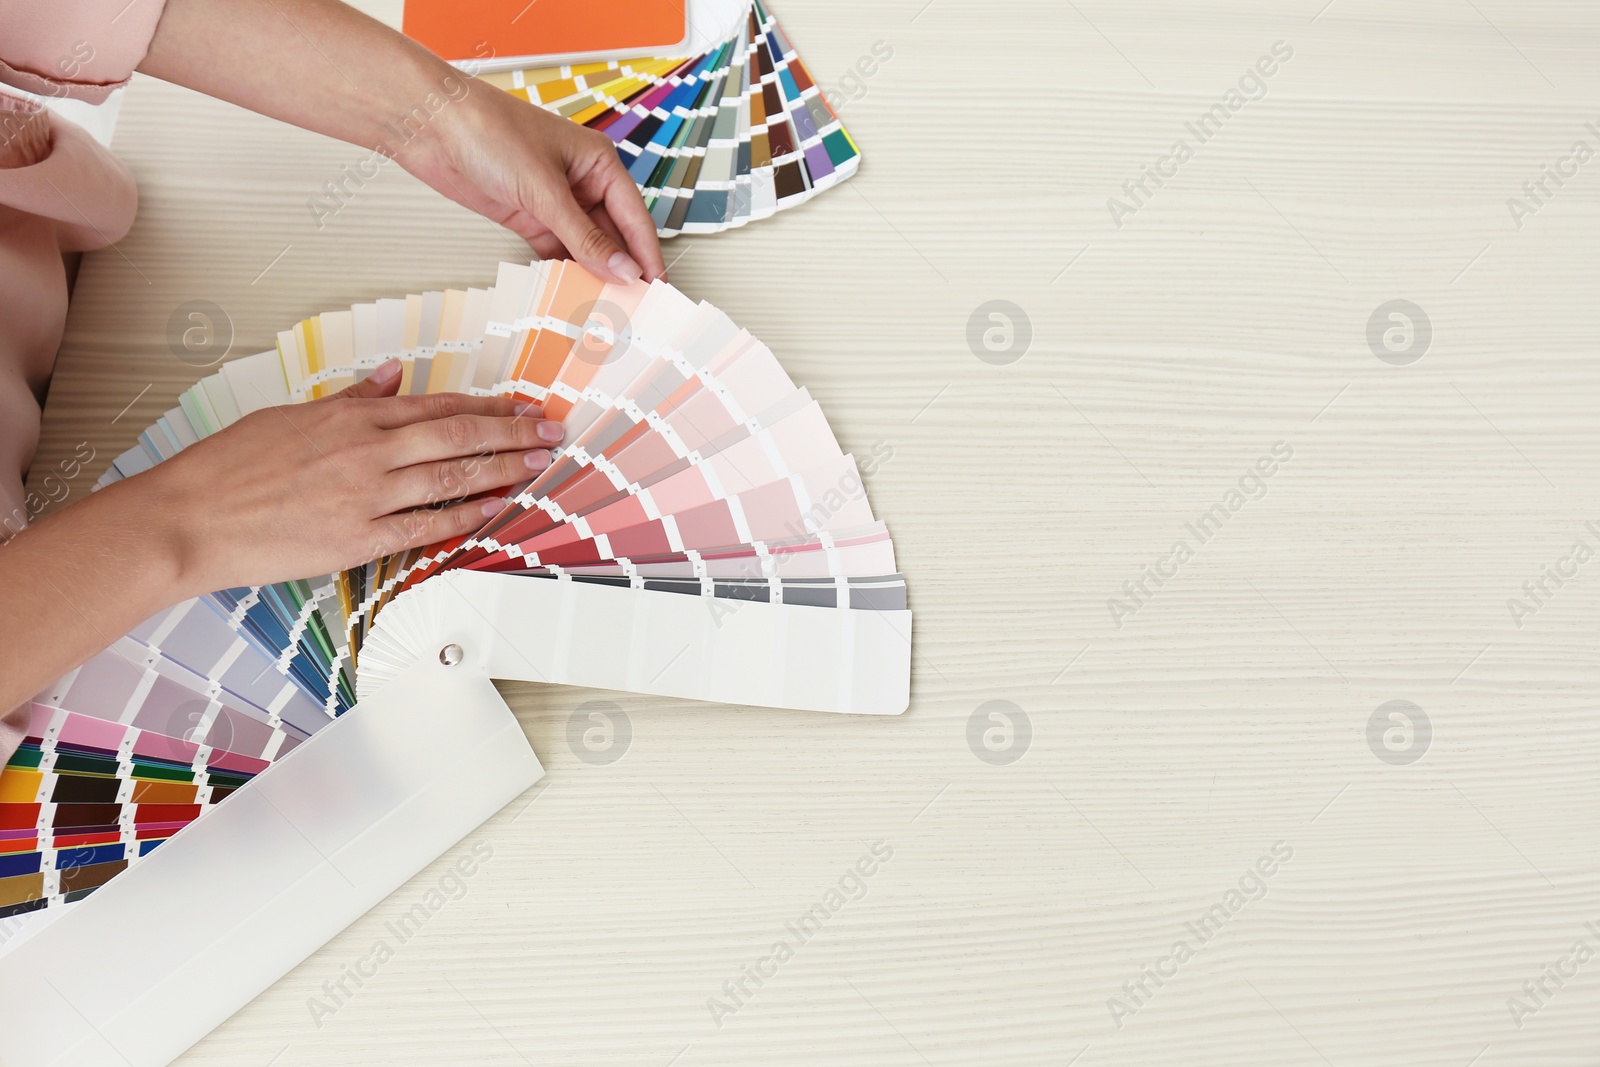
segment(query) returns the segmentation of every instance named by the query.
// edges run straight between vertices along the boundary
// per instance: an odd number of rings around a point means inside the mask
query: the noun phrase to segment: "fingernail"
[[[559,422],[551,421],[543,421],[538,424],[538,436],[543,440],[554,443],[561,441],[564,435],[563,427]]]
[[[514,415],[519,416],[528,416],[537,417],[542,414],[542,407],[536,404],[521,402],[514,405]]]
[[[482,513],[485,518],[495,518],[504,508],[505,501],[500,497],[485,499],[482,503]]]
[[[526,452],[523,457],[525,465],[532,471],[541,471],[547,468],[551,462],[551,452],[542,449]]]
[[[642,268],[628,255],[624,252],[619,250],[611,255],[607,262],[608,269],[613,276],[625,282],[631,282],[639,279],[642,274]]]
[[[400,377],[402,370],[400,359],[392,358],[379,365],[369,377],[380,385],[386,385]]]

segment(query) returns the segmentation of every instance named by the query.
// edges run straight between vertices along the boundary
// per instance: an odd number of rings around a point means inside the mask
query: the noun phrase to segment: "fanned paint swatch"
[[[0,776],[0,918],[79,901],[351,707],[424,658],[471,654],[490,675],[750,705],[882,714],[903,712],[909,698],[911,611],[888,531],[869,506],[863,478],[886,456],[845,454],[812,396],[791,380],[769,348],[719,310],[662,282],[609,285],[570,261],[500,265],[495,287],[414,294],[320,314],[279,333],[277,350],[233,361],[191,388],[112,465],[101,484],[138,474],[259,409],[329,397],[393,357],[402,361],[400,392],[508,395],[536,404],[565,430],[550,466],[529,481],[497,491],[503,510],[468,537],[382,557],[350,571],[262,587],[221,590],[165,611],[35,698],[29,738]]]
[[[160,614],[35,697],[24,741],[0,774],[0,920],[80,900],[132,864],[302,742],[330,719],[321,706],[274,668],[275,664],[199,600],[188,601]]]
[[[704,53],[693,57],[619,60],[486,74],[483,79],[550,111],[607,134],[642,193],[661,235],[718,232],[793,207],[856,173],[861,155],[773,16],[759,0],[753,1],[738,33]]]

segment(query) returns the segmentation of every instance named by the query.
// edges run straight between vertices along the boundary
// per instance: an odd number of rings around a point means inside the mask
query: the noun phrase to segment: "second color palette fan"
[[[642,193],[660,234],[711,233],[745,224],[799,204],[855,174],[861,154],[776,20],[759,0],[753,0],[734,35],[699,56],[616,60],[482,75],[485,80],[553,112],[607,134]]]

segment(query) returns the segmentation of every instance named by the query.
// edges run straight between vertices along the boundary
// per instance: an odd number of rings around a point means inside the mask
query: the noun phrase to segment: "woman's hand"
[[[467,95],[442,110],[428,132],[395,156],[404,167],[447,197],[474,210],[521,236],[543,258],[574,258],[599,277],[624,282],[662,277],[665,270],[656,228],[610,138],[460,74]]]
[[[359,565],[371,559],[474,531],[501,509],[500,497],[480,495],[528,480],[551,463],[549,447],[561,439],[560,423],[539,419],[540,409],[505,398],[450,393],[397,397],[401,365],[392,359],[363,381],[320,401],[259,410],[140,476],[177,521],[173,527],[182,595],[312,576]]]
[[[485,521],[485,493],[527,480],[549,463],[548,447],[560,439],[560,427],[515,400],[446,394],[396,397],[399,365],[393,360],[364,381],[325,400],[258,411],[142,474],[117,482],[43,518],[0,548],[0,716],[164,607],[208,591],[319,575],[475,529]]]

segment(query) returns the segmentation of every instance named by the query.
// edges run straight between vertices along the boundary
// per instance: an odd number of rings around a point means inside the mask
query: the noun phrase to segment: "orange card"
[[[498,58],[634,52],[657,49],[670,50],[683,44],[688,36],[684,0],[404,0],[403,31],[444,58],[453,61]]]

